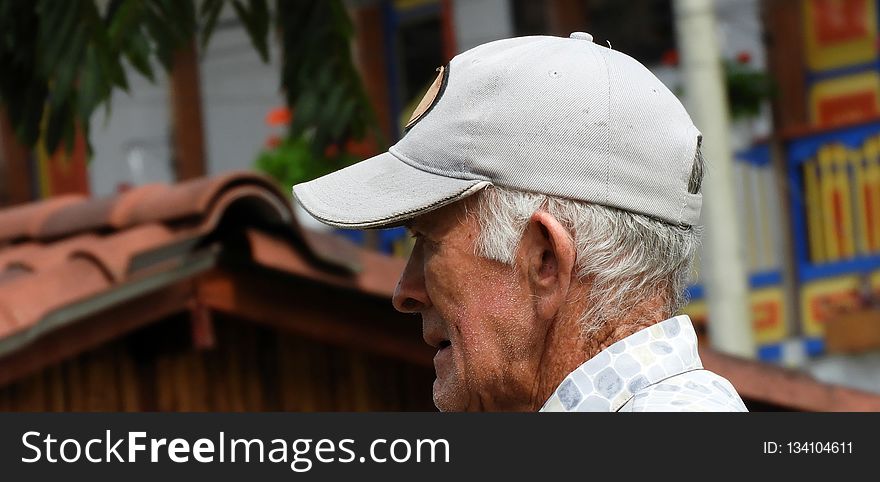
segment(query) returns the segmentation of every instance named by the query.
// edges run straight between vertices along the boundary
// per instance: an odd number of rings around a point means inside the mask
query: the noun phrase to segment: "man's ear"
[[[532,289],[537,312],[541,319],[552,319],[566,301],[574,272],[576,259],[576,251],[573,239],[566,228],[553,216],[546,212],[540,211],[533,214],[525,230],[522,245],[530,285]]]

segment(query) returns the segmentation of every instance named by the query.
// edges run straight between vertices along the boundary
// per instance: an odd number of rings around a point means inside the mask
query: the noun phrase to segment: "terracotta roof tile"
[[[18,330],[19,321],[6,305],[0,303],[0,337],[5,337],[9,336]]]
[[[232,187],[214,199],[210,209],[199,227],[202,232],[213,230],[223,215],[227,213],[229,207],[237,203],[248,203],[253,214],[260,214],[259,219],[276,224],[287,224],[295,223],[292,212],[288,204],[280,199],[275,191],[267,191],[264,187],[245,185]]]
[[[310,240],[326,247],[335,247],[347,252],[361,269],[354,276],[344,277],[323,271],[308,263],[288,241],[255,229],[248,229],[246,233],[253,259],[257,263],[273,269],[347,288],[377,296],[390,298],[396,287],[397,281],[405,265],[405,260],[359,249],[348,240],[321,233],[311,233]]]
[[[79,202],[71,203],[53,211],[42,220],[31,234],[32,239],[44,241],[50,241],[83,232],[99,230],[107,227],[107,223],[117,198],[110,198],[83,200]]]
[[[136,205],[132,206],[127,219],[127,225],[132,225],[157,221],[172,221],[202,215],[208,211],[213,201],[227,189],[240,185],[249,185],[260,186],[266,191],[273,193],[280,198],[283,205],[287,204],[286,197],[280,194],[277,187],[268,178],[249,172],[232,172],[220,176],[205,178],[201,178],[177,184],[165,191],[155,191],[143,196]]]
[[[88,199],[82,196],[63,196],[7,209],[0,211],[0,245],[28,240],[51,241],[86,232],[121,230],[129,227],[152,222],[174,222],[186,219],[198,219],[216,213],[212,206],[219,199],[240,187],[258,191],[267,199],[273,199],[286,222],[290,222],[291,215],[286,196],[280,192],[270,179],[252,172],[231,172],[220,176],[196,179],[171,186],[160,184],[145,185],[118,195],[101,199]]]
[[[363,271],[363,260],[362,256],[370,251],[362,250],[348,240],[340,237],[318,232],[310,231],[303,231],[303,235],[308,245],[312,248],[316,255],[324,259],[334,262],[339,265],[345,266],[354,271]],[[382,258],[393,259],[385,256]]]
[[[13,267],[5,270],[0,271],[0,284],[13,281],[24,275],[28,274],[30,272],[25,269],[17,267]]]
[[[292,274],[348,286],[387,297],[395,267],[385,271],[391,275],[363,282],[364,275],[350,276],[351,272],[363,264],[361,250],[332,237],[307,235],[296,223],[287,197],[270,179],[252,172],[232,172],[220,176],[198,179],[173,185],[155,184],[143,186],[108,198],[90,199],[80,196],[65,196],[0,210],[0,342],[11,336],[35,337],[51,327],[44,326],[44,319],[52,313],[130,283],[135,272],[139,278],[169,269],[206,243],[224,242],[231,232],[213,236],[219,227],[240,231],[243,237],[248,229],[263,234],[252,248],[251,255],[264,261],[277,256],[278,261],[268,267],[291,270]]]
[[[129,190],[119,196],[115,203],[112,211],[110,214],[107,224],[117,229],[121,229],[138,224],[134,219],[133,212],[141,206],[145,199],[159,197],[172,188],[164,184],[148,184]]]
[[[46,248],[45,244],[33,242],[27,242],[19,244],[13,245],[4,249],[0,247],[0,273],[13,268],[23,268],[24,260],[31,258],[33,256],[39,256]],[[24,269],[27,271],[32,271],[32,269]]]
[[[33,239],[42,228],[43,223],[55,212],[72,204],[83,202],[84,197],[77,195],[68,195],[49,199],[42,201],[22,205],[11,208],[0,210],[0,245],[24,239]]]
[[[113,282],[124,282],[130,264],[133,258],[142,253],[168,244],[178,237],[176,233],[164,225],[154,223],[135,227],[125,230],[113,235],[97,239],[91,243],[82,245],[70,253],[70,257],[80,257],[89,259],[100,265]]]
[[[18,267],[33,272],[42,270],[61,263],[70,257],[71,253],[97,241],[99,237],[93,234],[85,234],[51,243],[28,242],[0,251],[0,270]]]
[[[138,224],[134,217],[133,212],[140,209],[145,199],[152,198],[160,199],[174,188],[164,184],[147,184],[111,197],[90,200],[67,205],[51,213],[40,225],[38,230],[34,233],[34,237],[41,240],[50,240],[84,231],[105,230],[120,230]]]
[[[39,321],[54,310],[97,294],[109,288],[111,283],[100,266],[88,259],[74,258],[37,273],[31,273],[21,276],[13,282],[4,283],[0,292],[0,315],[3,319],[0,323],[0,338],[4,338],[37,325]]]

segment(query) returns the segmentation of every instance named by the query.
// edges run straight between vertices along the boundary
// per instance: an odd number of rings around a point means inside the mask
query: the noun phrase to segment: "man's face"
[[[422,314],[424,341],[438,349],[434,362],[436,377],[433,387],[434,403],[442,411],[483,410],[529,410],[534,396],[536,378],[546,335],[546,326],[538,322],[526,271],[520,255],[513,267],[477,256],[474,245],[479,233],[476,221],[465,213],[464,200],[421,216],[409,226],[417,241],[393,298],[395,308],[401,311]]]

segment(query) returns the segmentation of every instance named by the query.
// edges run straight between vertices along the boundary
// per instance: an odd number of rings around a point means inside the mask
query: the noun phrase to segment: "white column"
[[[755,348],[748,299],[748,293],[743,250],[736,213],[732,155],[729,136],[729,114],[720,58],[712,0],[674,0],[675,18],[687,106],[694,121],[703,134],[703,152],[707,165],[702,191],[704,197],[702,215],[705,231],[703,246],[701,275],[707,301],[709,322],[708,329],[712,347],[722,352],[745,357],[755,357]]]
[[[457,49],[459,53],[481,44],[495,40],[512,37],[514,32],[512,7],[509,0],[454,0],[453,7],[453,17]]]

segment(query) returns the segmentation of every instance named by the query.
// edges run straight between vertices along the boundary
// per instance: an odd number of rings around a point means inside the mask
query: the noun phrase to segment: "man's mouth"
[[[452,354],[451,343],[448,339],[442,339],[437,345],[437,351],[434,356],[435,371],[437,372],[438,377],[441,377],[447,372],[449,363],[451,363]]]
[[[423,339],[426,344],[437,349],[440,352],[451,346],[450,335],[441,322],[423,319]]]

